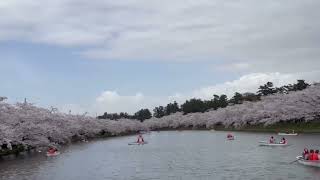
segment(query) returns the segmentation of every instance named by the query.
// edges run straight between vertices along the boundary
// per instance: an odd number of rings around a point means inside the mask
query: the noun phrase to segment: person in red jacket
[[[312,160],[310,161],[314,160],[314,156],[315,158],[314,153],[315,155],[314,150],[311,149],[309,155],[309,159],[307,160]]]
[[[313,160],[319,160],[319,150],[316,150],[313,156]]]

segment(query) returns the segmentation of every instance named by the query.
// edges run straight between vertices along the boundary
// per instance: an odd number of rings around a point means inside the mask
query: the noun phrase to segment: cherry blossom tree
[[[290,121],[295,120],[310,121],[319,119],[320,115],[320,84],[315,84],[302,91],[292,91],[287,94],[275,94],[261,97],[261,101],[244,101],[243,104],[238,104],[202,113],[191,113],[183,116],[181,113],[177,113],[160,118],[152,118],[144,122],[150,129],[174,128],[197,127],[204,127],[211,128],[218,124],[225,125],[223,126],[242,127],[248,125],[255,125],[259,124],[268,125],[283,121]]]
[[[47,109],[35,106],[29,103],[23,103],[11,104],[0,101],[0,147],[4,144],[22,145],[28,148],[42,147],[46,147],[51,144],[64,144],[69,143],[75,140],[81,140],[100,136],[102,132],[112,135],[117,135],[135,132],[142,130],[147,130],[147,126],[139,121],[135,120],[121,119],[117,121],[95,119],[97,118],[84,115],[72,115],[58,112],[56,108]]]
[[[132,119],[120,119],[116,121],[105,119],[98,119],[85,114],[81,115],[76,115],[61,113],[57,109],[52,107],[48,109],[35,106],[27,102],[12,104],[3,101],[7,98],[0,97],[0,146],[6,145],[9,149],[15,145],[23,145],[26,149],[46,147],[51,144],[66,144],[75,141],[104,136],[115,136],[125,134],[138,132],[140,130],[151,130],[171,128],[171,129],[182,128],[212,128],[217,125],[237,127],[241,127],[249,125],[268,125],[283,121],[307,121],[319,120],[320,114],[320,84],[315,84],[301,91],[291,91],[287,94],[275,94],[261,97],[261,101],[245,101],[241,104],[237,104],[218,109],[205,112],[191,113],[183,115],[180,111],[161,118],[152,118],[142,122]]]

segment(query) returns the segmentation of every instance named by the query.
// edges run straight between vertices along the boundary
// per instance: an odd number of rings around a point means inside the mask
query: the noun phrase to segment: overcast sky
[[[292,83],[302,78],[311,82],[320,80],[320,11],[320,0],[271,0],[267,1],[245,0],[234,1],[228,0],[163,0],[159,1],[141,0],[89,0],[0,0],[0,96],[8,96],[11,102],[22,101],[24,97],[41,106],[55,106],[64,111],[71,109],[75,113],[88,111],[93,115],[97,113],[126,111],[131,113],[141,108],[150,108],[176,100],[181,103],[188,98],[195,97],[209,99],[214,94],[226,93],[231,96],[235,91],[243,92],[256,91],[257,86],[271,80],[277,85]]]

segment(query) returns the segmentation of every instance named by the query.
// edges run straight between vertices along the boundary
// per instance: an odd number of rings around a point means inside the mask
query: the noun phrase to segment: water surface
[[[306,167],[297,163],[289,164],[289,162],[294,161],[296,156],[301,154],[304,147],[320,148],[320,135],[301,135],[293,137],[287,137],[289,142],[290,146],[286,147],[259,147],[258,142],[262,140],[267,140],[271,134],[257,133],[234,133],[235,137],[235,141],[227,141],[226,136],[227,132],[203,131],[161,131],[145,135],[145,139],[150,143],[142,146],[128,146],[128,143],[136,140],[135,136],[118,137],[78,144],[66,147],[61,150],[61,155],[54,157],[45,157],[44,154],[19,156],[18,158],[11,160],[0,161],[0,179],[7,180],[90,180],[119,180],[138,179],[142,180],[159,179],[163,180],[172,179],[190,180],[197,179],[242,179],[246,180],[251,179],[295,179],[299,180],[304,179],[320,179],[320,168],[316,168]],[[276,136],[278,140],[281,138]]]

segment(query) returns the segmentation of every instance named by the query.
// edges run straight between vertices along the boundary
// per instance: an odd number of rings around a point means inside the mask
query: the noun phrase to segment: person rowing
[[[142,143],[140,144],[144,143],[144,140],[142,134],[139,134],[138,136],[137,143]]]
[[[274,137],[272,135],[269,141],[270,144],[274,144],[276,141]]]

